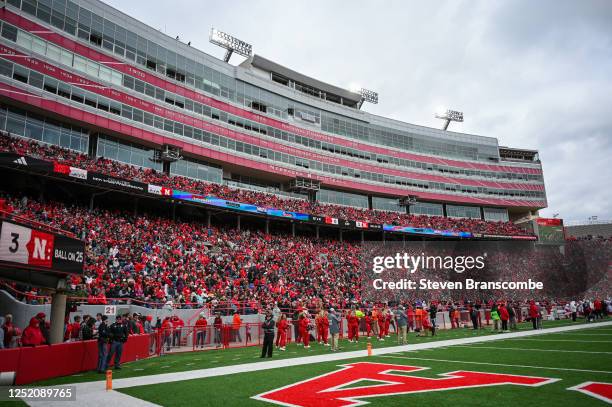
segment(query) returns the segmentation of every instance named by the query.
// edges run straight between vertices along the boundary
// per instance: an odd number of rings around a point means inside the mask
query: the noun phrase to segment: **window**
[[[48,43],[47,46],[47,57],[54,61],[59,62],[60,62],[61,58],[60,57],[61,55],[60,48],[52,44]]]
[[[43,40],[37,37],[33,37],[32,42],[32,51],[39,54],[44,55],[46,54],[46,42]]]
[[[54,93],[56,94],[57,93],[57,89],[58,81],[54,79],[49,77],[45,77],[44,80],[44,90],[48,92]]]
[[[0,74],[5,76],[12,77],[13,65],[13,63],[5,60],[0,59]]]
[[[364,195],[355,194],[344,192],[322,189],[317,192],[317,201],[327,203],[349,206],[364,208],[368,208],[368,197]]]
[[[72,92],[71,99],[79,103],[84,103],[84,90],[83,92],[80,88],[74,87],[72,90]]]
[[[503,208],[486,208],[485,206],[484,211],[484,219],[488,221],[500,221],[507,222],[509,219],[508,213],[507,209]]]
[[[372,208],[374,209],[390,211],[401,212],[405,212],[405,209],[399,205],[398,199],[394,198],[376,197],[372,197]]]
[[[111,74],[111,81],[112,83],[117,85],[121,85],[122,81],[122,74],[116,71],[112,71]]]
[[[184,158],[178,161],[170,163],[170,173],[173,175],[178,175],[200,180],[202,180],[217,183],[222,183],[223,179],[223,172],[222,168],[206,163]]]
[[[162,167],[162,163],[156,162],[152,160],[154,157],[154,150],[143,146],[122,141],[113,137],[105,135],[100,135],[98,139],[98,145],[97,154],[104,157],[129,164],[143,167],[152,168],[161,172]]]
[[[28,34],[21,30],[18,30],[17,35],[17,44],[29,50],[32,46],[32,35]]]
[[[418,202],[415,204],[410,206],[409,210],[410,214],[420,215],[437,216],[444,216],[442,204],[438,204],[422,202]]]
[[[41,74],[34,71],[30,71],[29,78],[29,84],[38,88],[41,89],[43,88],[43,84],[44,76]]]
[[[2,37],[6,38],[13,42],[17,42],[17,28],[8,24],[4,23],[6,24],[3,24],[1,33]]]
[[[70,85],[63,83],[58,83],[58,95],[63,97],[66,98],[70,99],[71,95],[71,89]]]
[[[99,76],[101,80],[109,82],[111,82],[112,75],[110,69],[104,66],[100,66]]]
[[[76,70],[83,72],[87,72],[87,61],[86,59],[76,55],[74,55],[74,58],[73,65]]]
[[[87,74],[88,74],[94,77],[98,77],[100,65],[96,63],[91,61],[87,61]]]
[[[28,83],[28,78],[29,70],[22,66],[15,64],[14,67],[13,75],[13,79],[17,80],[24,83]]]
[[[68,66],[72,66],[73,58],[73,54],[70,52],[63,49],[61,49],[60,62],[65,65]]]
[[[463,206],[450,205],[446,205],[447,215],[449,217],[466,218],[481,219],[480,209],[479,207]]]

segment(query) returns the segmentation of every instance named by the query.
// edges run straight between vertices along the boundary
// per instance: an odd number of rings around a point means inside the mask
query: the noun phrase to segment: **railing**
[[[56,228],[40,222],[18,215],[12,213],[4,210],[0,210],[0,218],[4,220],[9,220],[17,222],[39,229],[49,232],[57,234],[63,235],[74,238],[77,238],[75,234],[69,232],[62,229]]]

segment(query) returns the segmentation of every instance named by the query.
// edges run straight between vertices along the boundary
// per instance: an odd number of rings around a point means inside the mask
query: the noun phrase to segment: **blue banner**
[[[172,196],[173,198],[224,208],[256,214],[262,214],[271,216],[306,221],[310,220],[308,214],[286,211],[278,209],[268,208],[255,205],[236,202],[226,200],[211,196],[205,196],[177,190],[172,190]]]
[[[384,224],[383,229],[384,231],[405,233],[414,234],[420,234],[441,236],[450,237],[470,238],[474,236],[469,232],[454,231],[450,230],[438,230],[430,228],[417,228],[405,226],[399,226]]]

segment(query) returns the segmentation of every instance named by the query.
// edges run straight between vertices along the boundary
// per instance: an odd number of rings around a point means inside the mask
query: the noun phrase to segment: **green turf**
[[[122,371],[113,371],[113,378],[117,379],[138,376],[185,371],[230,365],[258,362],[261,351],[259,347],[240,348],[212,350],[171,354],[123,364]],[[475,331],[474,329],[441,330],[433,337],[416,337],[414,333],[409,333],[409,344],[417,343],[494,334],[489,327]],[[306,350],[294,344],[289,344],[285,352],[274,350],[274,358],[289,358],[324,354],[330,352],[329,348],[313,343],[310,349]],[[104,375],[91,371],[63,377],[46,380],[35,383],[34,385],[48,385],[74,383],[89,381],[104,380]],[[350,343],[344,339],[339,342],[343,351],[363,350],[365,355],[367,343],[366,338],[361,338],[359,343]],[[396,338],[393,334],[383,342],[372,340],[373,347],[397,346]],[[545,328],[560,326],[573,325],[571,321],[553,321],[546,323]],[[531,324],[519,324],[520,329],[531,330]],[[581,320],[574,324],[584,324]]]
[[[537,387],[528,387],[507,385],[380,397],[363,399],[373,406],[481,406],[590,406],[605,405],[601,401],[567,388],[586,381],[612,382],[612,340],[608,344],[582,343],[579,350],[594,352],[611,352],[595,354],[529,351],[477,348],[482,346],[532,348],[534,342],[504,341],[483,343],[370,357],[267,370],[263,371],[121,389],[123,393],[165,406],[226,406],[273,405],[250,398],[255,395],[338,369],[338,365],[355,362],[361,360],[384,363],[417,366],[430,368],[422,372],[412,373],[416,376],[434,377],[438,374],[459,370],[527,375],[561,379],[560,381]],[[545,342],[549,345],[543,349],[566,350],[576,350],[572,342]],[[545,339],[554,338],[555,333],[540,336]],[[594,370],[599,372],[573,371],[564,369]]]
[[[20,399],[16,400],[6,401],[0,401],[0,407],[16,407],[27,406],[27,403],[26,403]]]

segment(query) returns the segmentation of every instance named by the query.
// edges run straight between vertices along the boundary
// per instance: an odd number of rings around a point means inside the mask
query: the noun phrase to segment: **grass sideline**
[[[261,347],[253,347],[198,351],[164,355],[159,357],[153,357],[123,364],[121,371],[113,371],[113,379],[177,372],[256,362],[260,361]],[[408,340],[409,344],[469,337],[495,335],[489,327],[476,331],[470,329],[442,330],[437,333],[435,337],[416,337],[414,333],[410,333]],[[330,352],[329,348],[313,343],[308,351],[295,344],[288,344],[286,352],[280,352],[275,349],[273,359],[282,359],[325,354]],[[104,380],[104,375],[91,371],[42,381],[31,384],[36,386],[64,384]],[[361,338],[359,343],[350,343],[346,340],[340,340],[340,346],[344,352],[349,351],[363,350],[365,355],[367,344],[366,338]],[[586,328],[592,326],[580,320],[575,323],[566,320],[545,322],[545,328],[584,324]],[[373,348],[397,346],[396,336],[393,334],[383,342],[372,340]],[[532,330],[531,325],[527,323],[519,324],[519,330]]]
[[[363,399],[375,406],[417,405],[436,406],[515,406],[519,405],[540,406],[566,405],[571,406],[600,406],[604,404],[599,400],[568,388],[587,381],[612,382],[612,331],[608,330],[600,337],[610,339],[607,343],[585,342],[583,337],[576,337],[577,342],[541,342],[535,345],[531,338],[501,340],[485,344],[464,345],[352,359],[348,362],[364,361],[425,367],[429,369],[410,375],[435,378],[439,374],[460,370],[546,377],[561,380],[538,387],[527,387],[506,385],[378,397]],[[176,382],[118,389],[122,393],[164,406],[220,405],[233,406],[266,406],[264,402],[252,399],[252,396],[337,370],[344,360],[320,363]],[[537,336],[542,339],[553,340],[560,335],[552,333]],[[596,324],[584,325],[591,332],[597,332]],[[576,344],[580,345],[580,353],[576,352]],[[556,352],[541,352],[539,348]],[[609,352],[605,353],[587,353],[583,352]]]

